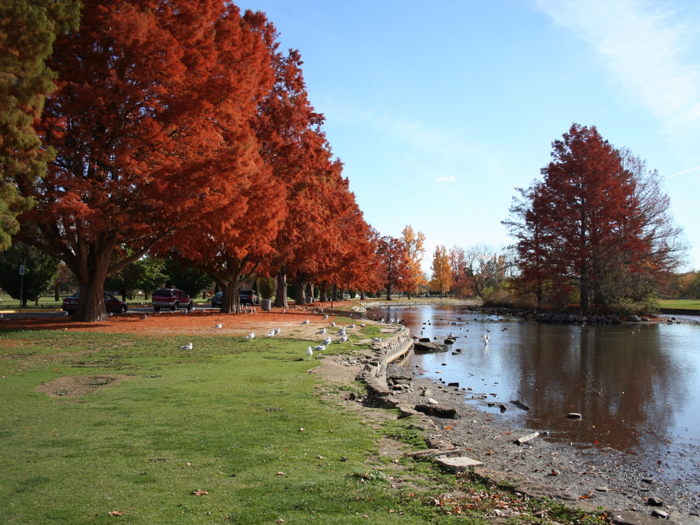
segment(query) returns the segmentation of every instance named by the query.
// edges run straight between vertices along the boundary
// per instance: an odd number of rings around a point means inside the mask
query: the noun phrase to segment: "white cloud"
[[[544,12],[555,22],[581,36],[603,59],[606,66],[621,85],[626,95],[637,99],[649,109],[659,122],[661,130],[679,150],[694,154],[700,135],[700,64],[690,62],[686,58],[692,51],[693,42],[697,41],[697,25],[688,20],[680,23],[678,13],[663,9],[645,0],[533,0],[536,6]]]
[[[456,181],[456,177],[454,176],[444,176],[436,179],[435,182],[439,183],[448,182],[452,182]]]

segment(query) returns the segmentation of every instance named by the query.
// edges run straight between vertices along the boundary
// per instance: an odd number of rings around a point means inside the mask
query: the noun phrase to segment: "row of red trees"
[[[294,280],[301,301],[306,283],[316,283],[324,293],[332,285],[368,290],[400,284],[403,290],[412,277],[410,270],[397,274],[392,261],[409,247],[380,236],[367,225],[321,127],[325,119],[309,103],[298,51],[280,52],[274,25],[261,13],[241,12],[233,3],[216,0],[156,2],[152,0],[85,0],[79,29],[57,37],[48,64],[57,74],[56,86],[35,126],[45,151],[56,154],[43,179],[16,177],[20,194],[37,202],[34,208],[19,217],[22,226],[17,238],[63,260],[79,281],[81,298],[76,320],[93,321],[104,319],[103,288],[105,278],[149,253],[179,259],[182,263],[205,270],[224,292],[223,312],[239,312],[238,291],[241,281],[253,273],[278,277],[277,305],[286,306],[286,282]]]
[[[122,268],[149,252],[173,256],[207,271],[224,292],[224,311],[238,311],[238,282],[253,271],[279,274],[282,286],[287,275],[301,282],[316,279],[361,286],[368,258],[372,254],[371,233],[342,174],[342,164],[333,157],[321,127],[323,119],[308,102],[298,52],[280,53],[274,26],[260,13],[241,13],[235,5],[219,0],[155,2],[151,0],[86,0],[79,29],[57,37],[49,64],[58,76],[56,91],[48,98],[37,129],[46,150],[56,153],[43,180],[17,178],[20,194],[35,200],[37,205],[19,218],[22,226],[18,238],[64,261],[77,277],[82,295],[76,319],[91,321],[104,319],[103,284],[108,274]]]

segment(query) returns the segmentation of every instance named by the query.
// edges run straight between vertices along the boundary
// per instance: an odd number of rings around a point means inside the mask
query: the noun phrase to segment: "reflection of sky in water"
[[[551,431],[553,439],[583,447],[606,446],[630,453],[662,457],[666,461],[686,464],[690,454],[696,462],[700,455],[700,329],[697,324],[665,325],[593,325],[587,326],[521,323],[511,319],[503,322],[460,309],[433,307],[379,309],[383,316],[405,319],[413,335],[428,337],[441,343],[451,332],[458,337],[453,349],[462,349],[458,355],[447,353],[415,355],[405,364],[431,378],[460,383],[460,387],[474,389],[466,394],[486,394],[489,399],[475,402],[484,405],[488,401],[505,402],[520,400],[532,408],[527,413],[511,405],[503,416],[524,427]],[[564,418],[568,412],[581,412],[584,420],[574,421]],[[492,338],[486,346],[483,336],[488,333]],[[485,410],[498,413],[500,409],[483,406]]]

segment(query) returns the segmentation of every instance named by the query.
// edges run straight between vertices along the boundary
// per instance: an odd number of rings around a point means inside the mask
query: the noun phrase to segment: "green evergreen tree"
[[[38,300],[41,294],[52,286],[59,272],[60,261],[24,243],[14,243],[10,248],[0,254],[0,287],[14,299],[20,299],[20,288],[22,288],[22,303],[25,307],[28,300],[34,301]],[[25,265],[25,274],[23,280],[19,274],[20,265]]]
[[[32,201],[19,195],[16,189],[16,181],[20,179],[31,182],[44,175],[48,161],[53,155],[53,151],[42,148],[33,124],[41,114],[46,96],[53,92],[55,75],[45,63],[51,54],[56,34],[78,28],[80,3],[72,0],[0,0],[0,251],[9,247],[11,243],[11,236],[18,231],[17,216],[32,207]]]

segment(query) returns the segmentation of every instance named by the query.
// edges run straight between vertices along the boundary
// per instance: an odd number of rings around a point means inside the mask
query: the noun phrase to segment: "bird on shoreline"
[[[489,344],[490,339],[490,335],[486,334],[484,336],[484,342],[485,344]]]

